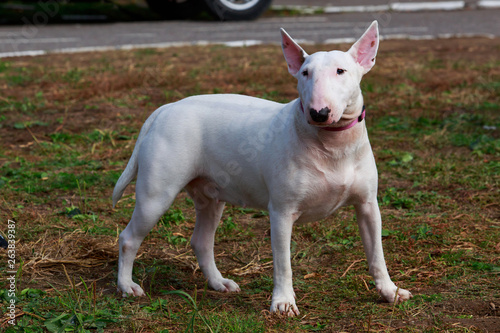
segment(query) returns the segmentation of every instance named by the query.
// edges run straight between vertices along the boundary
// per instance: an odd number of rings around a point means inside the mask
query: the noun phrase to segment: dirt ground
[[[124,199],[116,209],[112,209],[110,199],[114,184],[132,151],[140,127],[157,106],[195,94],[230,92],[262,97],[284,102],[297,98],[295,83],[288,73],[278,46],[263,46],[232,49],[214,46],[97,53],[63,54],[10,59],[0,63],[0,178],[2,222],[14,218],[19,224],[18,257],[23,260],[22,288],[40,289],[51,295],[83,286],[83,280],[97,287],[96,294],[110,299],[116,297],[117,244],[119,231],[125,229],[134,205],[133,185],[127,189]],[[298,304],[306,315],[292,324],[264,316],[266,331],[315,331],[335,332],[344,331],[413,331],[500,332],[498,271],[481,272],[471,268],[482,264],[497,268],[500,246],[496,235],[500,216],[498,198],[498,173],[494,173],[484,185],[448,183],[433,189],[444,180],[435,178],[420,186],[419,191],[435,195],[440,204],[450,210],[448,215],[437,209],[415,207],[408,209],[388,205],[382,208],[389,230],[399,231],[384,238],[388,263],[394,278],[408,284],[421,301],[395,311],[392,305],[379,303],[372,286],[356,230],[351,232],[347,222],[352,221],[352,210],[344,209],[326,221],[336,226],[332,231],[318,222],[298,227],[294,235],[295,246],[294,273],[299,281]],[[497,151],[484,150],[479,158],[467,146],[439,144],[440,132],[423,133],[417,146],[407,137],[398,136],[387,127],[404,124],[395,120],[404,109],[408,118],[444,122],[453,115],[470,113],[477,108],[486,117],[499,112],[500,39],[450,39],[433,41],[382,41],[376,66],[363,87],[369,115],[367,122],[381,174],[381,191],[414,186],[415,180],[395,176],[399,172],[442,175],[438,169],[425,169],[425,163],[439,154],[456,160],[443,177],[474,178],[473,169],[500,159]],[[155,298],[165,290],[184,290],[201,294],[219,311],[245,313],[253,309],[262,309],[269,303],[272,272],[268,217],[258,212],[227,207],[216,246],[217,264],[250,292],[225,297],[223,302],[219,293],[203,290],[205,282],[188,243],[194,225],[194,210],[185,193],[181,193],[173,206],[183,212],[183,221],[160,226],[145,240],[138,255],[136,277]],[[157,331],[160,326],[174,331],[182,327],[174,320],[129,315],[128,323],[139,321],[144,332]],[[435,236],[412,237],[404,224],[410,216],[412,225],[429,224]],[[407,151],[424,162],[410,170],[389,150]],[[345,241],[341,251],[338,244],[331,245],[328,232],[346,232],[338,237]],[[478,256],[456,259],[456,268],[448,257],[469,251]],[[332,48],[347,49],[347,45],[306,47],[308,52]],[[330,276],[339,277],[348,272],[346,282],[322,282]],[[356,289],[358,294],[345,293],[326,301],[335,290],[342,293],[344,289]],[[67,174],[82,180],[76,184],[63,182]],[[487,133],[492,141],[499,138],[498,128]],[[51,306],[42,316],[47,319],[59,306]],[[150,299],[137,300],[141,307],[150,304]],[[156,265],[160,266],[157,277],[151,270]],[[378,125],[382,118],[389,125],[384,128]],[[107,326],[106,331],[116,331],[119,326]],[[436,95],[450,99],[436,100]]]

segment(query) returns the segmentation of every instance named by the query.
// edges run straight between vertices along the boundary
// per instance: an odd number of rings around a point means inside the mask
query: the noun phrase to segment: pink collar
[[[322,129],[328,131],[332,131],[337,132],[346,130],[351,128],[357,124],[358,123],[364,120],[366,115],[365,107],[363,104],[362,112],[359,117],[358,117],[352,121],[352,122],[345,126],[339,127],[319,127]],[[304,110],[301,102],[299,102],[301,109],[301,110],[304,114]]]

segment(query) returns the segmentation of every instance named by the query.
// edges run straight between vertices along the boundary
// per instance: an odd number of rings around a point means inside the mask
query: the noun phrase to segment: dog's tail
[[[163,108],[160,108],[155,111],[146,121],[142,127],[135,145],[133,152],[125,169],[119,178],[115,186],[112,197],[113,205],[113,209],[122,196],[125,189],[132,180],[136,177],[138,169],[138,156],[141,145],[152,124]]]

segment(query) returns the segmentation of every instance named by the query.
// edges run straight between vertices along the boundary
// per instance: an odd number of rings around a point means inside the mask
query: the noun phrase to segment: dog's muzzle
[[[340,127],[319,127],[322,129],[328,131],[343,131],[351,128],[365,119],[366,113],[365,106],[363,105],[362,111],[360,115],[350,123],[344,126]],[[319,112],[312,108],[310,110],[310,114],[314,122],[322,122],[326,121],[331,110],[326,107],[322,109]],[[303,102],[299,102],[302,113],[305,113],[302,103]],[[324,120],[316,120],[320,117],[327,117],[325,118],[320,118]],[[315,120],[315,117],[319,117],[317,118]]]

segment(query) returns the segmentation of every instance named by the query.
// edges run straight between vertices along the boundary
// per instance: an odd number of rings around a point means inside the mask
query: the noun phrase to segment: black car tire
[[[261,15],[271,4],[272,0],[249,0],[245,1],[241,0],[204,0],[206,4],[212,12],[217,17],[222,20],[250,20],[255,19]]]

